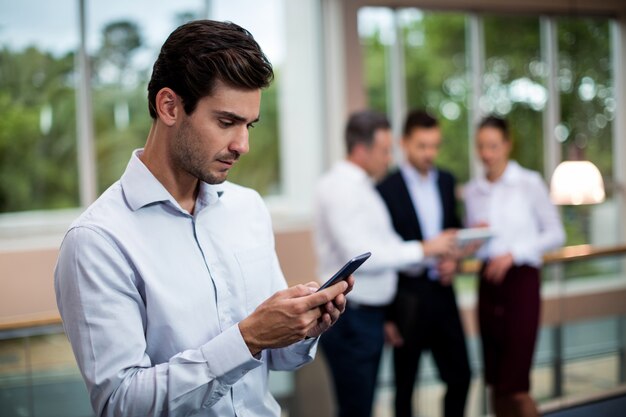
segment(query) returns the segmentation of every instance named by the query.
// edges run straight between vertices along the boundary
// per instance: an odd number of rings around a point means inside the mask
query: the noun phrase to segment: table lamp
[[[552,176],[550,188],[550,197],[554,204],[561,205],[571,205],[594,204],[603,202],[605,198],[605,192],[603,180],[599,170],[592,162],[578,160],[576,161],[565,161],[560,163],[555,170]]]

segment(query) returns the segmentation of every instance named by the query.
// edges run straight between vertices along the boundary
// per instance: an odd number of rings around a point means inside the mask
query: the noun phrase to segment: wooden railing
[[[626,254],[626,245],[621,245],[602,247],[593,247],[590,245],[580,245],[574,246],[564,247],[556,251],[548,253],[544,256],[545,265],[588,260],[598,258],[612,256],[618,256]],[[54,311],[30,316],[8,318],[0,322],[0,331],[12,330],[33,327],[53,325],[57,325],[62,323],[58,312]],[[476,273],[480,267],[480,262],[474,259],[470,259],[463,262],[461,269],[461,273]]]
[[[549,264],[564,263],[586,260],[603,257],[617,256],[626,254],[626,245],[620,245],[600,247],[594,247],[590,245],[577,245],[564,247],[558,250],[550,252],[544,255],[544,264],[549,265]],[[475,273],[479,271],[481,263],[475,259],[468,259],[462,263],[461,269],[461,273]]]

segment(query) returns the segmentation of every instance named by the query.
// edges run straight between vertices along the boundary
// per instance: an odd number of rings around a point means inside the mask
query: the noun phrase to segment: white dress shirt
[[[467,223],[469,227],[482,223],[488,224],[494,235],[477,253],[478,258],[487,259],[511,252],[516,265],[528,264],[537,267],[541,266],[543,253],[564,244],[565,234],[557,210],[550,200],[547,188],[542,178],[538,173],[523,168],[514,161],[509,161],[503,175],[494,183],[483,177],[472,180],[466,187],[464,193],[466,208]]]
[[[325,281],[350,259],[359,254],[369,251],[372,255],[355,274],[355,285],[353,291],[348,295],[349,299],[362,304],[380,306],[390,303],[395,295],[397,280],[397,270],[419,263],[423,260],[423,251],[420,241],[404,241],[395,232],[388,212],[384,202],[376,190],[372,181],[363,169],[348,161],[340,161],[320,180],[316,189],[314,217],[314,234],[320,281]]]
[[[273,293],[287,287],[274,250],[274,238],[269,216],[263,201],[256,192],[230,183],[215,185],[201,183],[193,216],[183,209],[139,159],[140,151],[135,151],[120,181],[114,184],[72,224],[62,244],[55,274],[57,300],[65,328],[84,378],[97,416],[280,416],[280,408],[268,390],[269,369],[290,370],[310,361],[315,353],[316,339],[307,340],[285,348],[264,350],[258,358],[252,357],[237,324]]]
[[[438,171],[432,168],[425,177],[414,167],[410,163],[406,162],[400,166],[401,174],[407,186],[414,210],[416,214],[421,231],[423,240],[428,240],[437,236],[442,232],[443,220],[443,211],[441,197],[437,183],[438,179]],[[424,263],[429,267],[428,276],[434,280],[439,278],[435,267],[437,262],[436,258],[427,258]],[[420,267],[402,271],[406,274],[411,275],[421,275],[424,269]]]

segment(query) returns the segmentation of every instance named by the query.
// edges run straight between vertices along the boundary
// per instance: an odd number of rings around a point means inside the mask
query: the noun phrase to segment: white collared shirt
[[[483,177],[472,180],[465,188],[464,192],[467,226],[471,227],[481,223],[487,223],[495,236],[481,248],[477,254],[478,258],[485,259],[511,253],[516,265],[528,264],[537,267],[541,266],[543,253],[564,244],[565,234],[557,209],[550,200],[547,188],[542,178],[538,173],[523,168],[514,161],[509,161],[503,175],[494,183]]]
[[[356,302],[371,305],[385,305],[392,301],[396,291],[397,277],[396,271],[423,261],[423,252],[421,243],[417,241],[404,241],[395,232],[387,209],[371,180],[363,169],[348,161],[340,161],[326,174],[321,178],[316,189],[314,216],[314,234],[318,263],[319,278],[322,283],[331,276],[352,257],[368,251],[373,254],[354,275],[356,280],[354,288],[348,297]]]
[[[280,408],[268,390],[269,369],[290,370],[310,361],[315,353],[316,339],[307,340],[282,349],[265,349],[258,359],[252,356],[239,330],[238,322],[250,314],[262,301],[286,286],[274,249],[274,239],[269,215],[263,201],[256,192],[227,182],[216,186],[201,182],[193,216],[183,209],[139,159],[140,151],[135,151],[120,181],[116,182],[73,223],[63,240],[55,273],[57,301],[66,331],[87,386],[97,416],[280,416]]]

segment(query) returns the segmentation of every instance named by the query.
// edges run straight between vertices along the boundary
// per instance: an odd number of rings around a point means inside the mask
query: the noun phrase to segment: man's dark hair
[[[508,123],[505,119],[492,115],[491,115],[484,118],[480,123],[478,127],[479,130],[483,128],[487,128],[488,127],[497,129],[501,131],[505,140],[510,140],[509,128]]]
[[[413,110],[408,113],[405,123],[403,133],[405,137],[408,137],[414,129],[422,128],[423,129],[430,129],[439,126],[438,120],[425,110]]]
[[[213,93],[217,79],[232,87],[251,90],[268,87],[273,78],[273,70],[271,64],[251,34],[245,29],[231,22],[220,22],[208,20],[197,20],[185,24],[174,30],[165,42],[154,65],[151,79],[148,86],[149,111],[152,118],[156,119],[155,99],[158,92],[165,87],[171,88],[182,100],[186,114],[190,114],[194,111],[199,99]]]
[[[352,152],[353,148],[358,144],[363,144],[369,147],[372,145],[376,130],[383,129],[390,129],[391,127],[389,122],[386,116],[378,112],[370,110],[366,110],[353,113],[349,118],[346,128],[345,137],[348,155]]]

